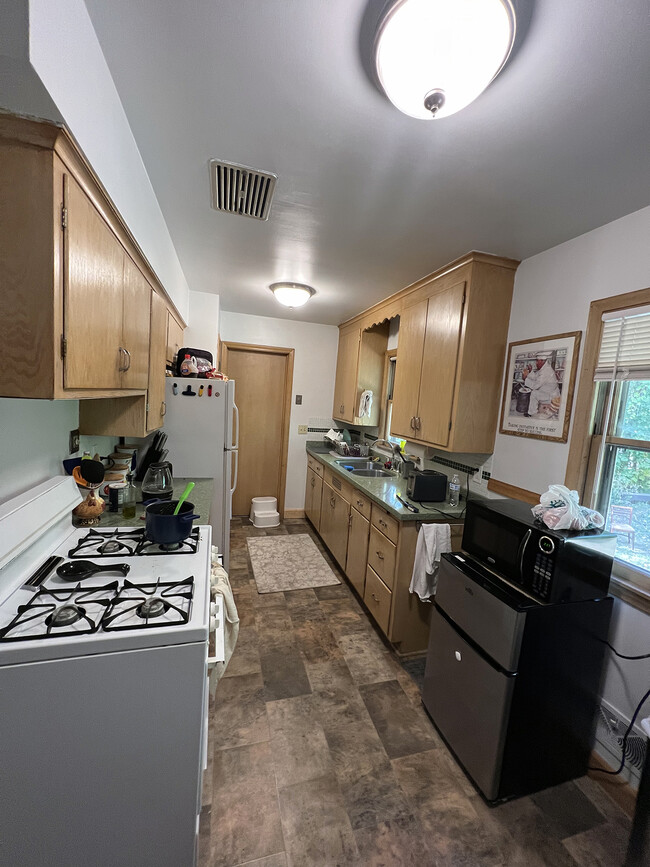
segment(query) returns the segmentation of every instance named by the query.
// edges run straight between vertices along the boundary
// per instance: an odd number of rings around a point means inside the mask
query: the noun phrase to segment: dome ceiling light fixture
[[[303,306],[315,294],[315,290],[311,287],[305,284],[290,282],[277,282],[270,285],[269,287],[278,302],[287,307],[294,308]]]
[[[516,26],[514,8],[509,0],[396,0],[380,22],[375,41],[375,62],[379,80],[388,99],[403,113],[418,119],[436,119],[452,115],[471,103],[483,92],[504,66],[509,56],[514,42]]]

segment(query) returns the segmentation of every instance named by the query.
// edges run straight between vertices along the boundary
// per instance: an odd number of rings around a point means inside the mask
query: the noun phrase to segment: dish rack
[[[358,457],[367,457],[369,454],[369,448],[368,444],[354,443],[349,444],[343,441],[340,441],[334,444],[334,450],[339,454],[343,456]]]

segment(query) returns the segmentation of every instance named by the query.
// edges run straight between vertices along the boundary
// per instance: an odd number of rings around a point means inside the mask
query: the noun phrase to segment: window
[[[383,399],[382,415],[380,423],[379,434],[379,439],[384,439],[390,443],[397,444],[401,442],[400,438],[394,437],[390,435],[390,430],[392,418],[392,403],[396,364],[396,350],[390,350],[386,354],[384,374]]]
[[[635,589],[650,592],[650,306],[616,311],[608,311],[601,315],[599,346],[592,386],[591,422],[588,433],[587,475],[583,500],[589,502],[606,517],[606,530],[617,534],[615,577]]]

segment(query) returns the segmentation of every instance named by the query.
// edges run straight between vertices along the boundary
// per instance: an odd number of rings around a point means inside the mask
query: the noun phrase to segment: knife
[[[396,495],[396,499],[403,504],[403,506],[409,510],[414,513],[419,513],[420,509],[416,507],[402,499],[399,495]]]

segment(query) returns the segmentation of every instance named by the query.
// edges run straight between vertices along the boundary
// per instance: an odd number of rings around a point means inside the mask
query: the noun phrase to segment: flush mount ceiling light
[[[278,282],[270,285],[270,289],[273,293],[278,302],[288,307],[293,308],[302,306],[315,294],[315,290],[311,287],[304,284],[289,282]]]
[[[497,75],[508,59],[515,37],[515,15],[510,0],[397,0],[382,20],[375,40],[375,60],[379,80],[389,100],[403,113],[419,119],[441,118],[455,113],[473,102]]]

